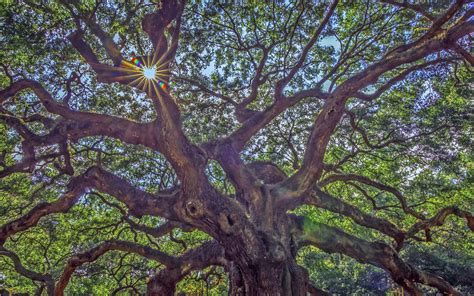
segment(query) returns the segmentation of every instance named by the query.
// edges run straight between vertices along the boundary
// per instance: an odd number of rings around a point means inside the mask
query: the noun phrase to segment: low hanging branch
[[[314,223],[307,219],[300,223],[301,235],[300,239],[303,245],[311,244],[329,253],[340,253],[351,257],[361,262],[371,264],[382,268],[390,272],[393,279],[410,293],[414,295],[424,295],[412,282],[424,284],[434,287],[446,295],[461,295],[450,284],[439,277],[429,273],[423,272],[406,263],[399,257],[394,249],[384,243],[378,242],[371,243],[344,232],[337,228],[328,226],[320,223]]]
[[[68,284],[71,277],[76,269],[86,263],[92,262],[96,260],[105,253],[110,251],[117,250],[140,255],[144,257],[161,263],[166,266],[175,266],[177,259],[157,250],[128,241],[110,240],[102,243],[96,247],[85,252],[75,255],[69,259],[61,275],[55,286],[54,296],[60,296],[64,295],[64,291]]]
[[[54,213],[67,212],[85,192],[87,184],[83,177],[76,177],[71,180],[68,185],[68,191],[60,198],[56,201],[51,203],[41,203],[37,205],[25,215],[0,227],[0,244],[3,245],[8,237],[25,230],[36,225],[41,218]]]
[[[13,261],[14,267],[17,272],[23,276],[36,281],[43,282],[47,289],[48,295],[52,295],[54,290],[54,282],[53,277],[49,274],[42,274],[25,268],[17,254],[11,251],[6,249],[2,246],[0,246],[0,256],[4,256],[8,257]]]

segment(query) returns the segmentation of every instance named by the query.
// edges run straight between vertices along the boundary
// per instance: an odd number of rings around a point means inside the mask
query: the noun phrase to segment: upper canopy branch
[[[269,75],[263,75],[263,70],[267,61],[270,52],[274,44],[269,47],[262,48],[262,56],[259,62],[258,66],[256,66],[255,72],[254,76],[250,85],[250,94],[241,101],[236,107],[236,114],[239,121],[245,121],[247,118],[246,114],[245,109],[248,105],[257,99],[258,95],[259,87],[267,81]]]
[[[291,97],[284,96],[262,111],[258,111],[252,112],[251,116],[246,118],[241,127],[232,133],[227,138],[219,139],[214,143],[207,143],[203,145],[208,151],[212,153],[213,148],[220,143],[231,142],[236,150],[240,152],[248,141],[263,128],[280,114],[290,107],[296,104],[307,97],[315,97],[319,99],[323,99],[327,98],[327,94],[318,89],[311,89],[313,90],[299,92]]]
[[[38,136],[29,131],[18,119],[9,117],[8,122],[21,132],[19,133],[28,141],[31,146],[48,145],[64,142],[65,139],[74,140],[91,136],[107,136],[118,139],[130,144],[140,144],[151,148],[160,151],[164,150],[163,142],[159,133],[153,132],[156,128],[155,123],[140,123],[121,118],[103,114],[99,114],[92,112],[83,112],[71,110],[68,106],[60,102],[55,101],[52,96],[41,84],[33,80],[23,79],[15,82],[8,87],[0,91],[0,103],[2,104],[7,100],[22,91],[27,89],[32,90],[47,110],[53,114],[60,115],[63,119],[56,119],[52,124],[50,132],[46,135]]]
[[[235,106],[238,105],[232,98],[226,95],[217,92],[211,89],[205,85],[201,82],[197,80],[185,77],[175,76],[174,75],[174,79],[183,81],[195,86],[200,90],[210,95],[221,99],[226,102],[230,103],[230,104]]]
[[[407,237],[412,237],[420,231],[424,230],[426,231],[435,226],[441,226],[445,221],[449,215],[453,215],[457,216],[461,218],[466,218],[467,224],[471,231],[474,231],[474,216],[469,213],[458,208],[454,206],[451,207],[446,207],[442,209],[435,215],[432,218],[421,221],[412,226],[407,232]],[[428,236],[427,239],[429,241],[432,239]]]
[[[296,65],[290,70],[288,74],[277,82],[275,88],[275,93],[277,98],[283,94],[283,89],[298,72],[305,61],[311,49],[317,41],[320,36],[322,32],[325,28],[335,10],[336,7],[339,1],[337,0],[333,0],[331,4],[328,9],[328,11],[325,15],[315,32],[309,41],[303,49]]]
[[[426,33],[420,38],[412,42],[395,48],[387,53],[387,57],[398,54],[410,48],[414,48],[419,46],[428,40],[434,38],[441,32],[446,31],[441,27],[444,25],[456,15],[463,5],[465,1],[463,0],[456,0],[444,13],[439,15],[432,23],[430,27]],[[469,10],[466,14],[459,19],[458,22],[454,22],[454,23],[450,29],[457,26],[461,23],[465,23],[467,19],[464,19],[464,17],[472,13],[473,9]],[[445,45],[456,43],[460,36],[455,37],[445,44]]]
[[[379,97],[386,91],[397,83],[402,81],[410,74],[414,72],[425,68],[429,66],[434,65],[440,64],[444,62],[451,62],[456,59],[437,59],[423,63],[412,66],[401,72],[381,85],[377,90],[369,94],[362,92],[357,92],[355,96],[356,97],[365,101],[371,101]]]
[[[422,15],[428,19],[428,20],[433,21],[435,20],[435,17],[431,14],[422,8],[420,5],[414,4],[409,3],[405,1],[401,2],[398,2],[394,0],[383,0],[381,1],[395,6],[396,6],[412,10]]]
[[[399,201],[402,208],[406,213],[411,215],[419,219],[424,219],[423,215],[415,211],[409,206],[407,201],[404,195],[400,191],[395,188],[370,179],[364,176],[357,175],[353,174],[336,174],[329,176],[317,184],[321,187],[327,186],[326,185],[336,181],[356,181],[373,187],[393,194]]]
[[[95,15],[98,5],[96,5],[95,9],[83,15],[74,13],[74,7],[79,3],[72,2],[72,3],[64,0],[60,0],[60,3],[67,8],[70,12],[76,23],[77,31],[71,36],[74,42],[83,43],[82,37],[83,31],[81,27],[81,21],[84,22],[94,35],[99,39],[109,58],[112,59],[115,65],[119,65],[123,58],[121,54],[119,46],[114,42],[112,37],[105,31],[101,27],[96,21],[96,15]],[[97,60],[94,54],[92,59]],[[90,48],[88,48],[91,52]]]
[[[429,131],[417,133],[404,138],[400,137],[389,137],[397,130],[395,129],[391,130],[383,139],[374,144],[370,140],[366,130],[365,130],[358,125],[356,121],[356,114],[351,111],[347,110],[345,111],[349,116],[350,124],[354,131],[356,131],[361,134],[363,140],[366,146],[373,150],[383,148],[393,144],[400,144],[414,139],[418,139],[424,136],[428,136],[440,131],[440,130],[451,127],[447,124],[443,124]],[[355,142],[353,145],[356,146]],[[362,151],[361,149],[357,151]]]
[[[436,34],[432,34],[431,30],[417,41],[412,43],[401,50],[394,51],[379,61],[369,66],[364,70],[348,79],[338,86],[325,103],[322,110],[317,117],[314,123],[312,132],[307,145],[301,169],[294,175],[280,186],[283,190],[279,191],[287,198],[300,196],[312,187],[315,181],[319,179],[323,169],[323,160],[327,145],[336,127],[344,113],[346,101],[351,97],[355,95],[362,89],[376,82],[379,77],[385,73],[392,70],[401,65],[411,63],[423,58],[435,52],[449,48],[450,44],[467,35],[474,32],[474,20],[461,23],[457,23],[447,30],[437,29]]]
[[[184,8],[185,0],[162,0],[156,12],[146,15],[142,21],[142,28],[148,35],[154,47],[159,53],[160,58],[164,54],[168,47],[168,42],[164,33],[169,24],[174,20],[178,21],[173,31],[171,48],[177,45],[179,34],[181,18]]]
[[[67,37],[75,48],[96,73],[97,77],[100,82],[111,83],[117,82],[126,85],[138,86],[135,75],[124,75],[123,69],[120,69],[123,58],[120,48],[114,41],[112,37],[97,23],[95,15],[95,10],[84,15],[76,15],[70,3],[62,0],[62,4],[69,9],[77,24],[78,29]],[[143,30],[148,33],[154,46],[153,59],[159,61],[164,69],[169,69],[171,61],[174,59],[178,46],[181,18],[184,8],[184,0],[174,1],[162,1],[162,7],[156,12],[145,16],[142,22]],[[80,22],[83,21],[91,31],[100,41],[108,56],[113,62],[114,67],[100,61],[97,54],[84,39],[84,31],[81,27]],[[158,99],[156,95],[160,95],[166,99],[170,99],[168,94],[157,87],[158,94],[149,94],[154,104],[157,105],[162,98]],[[170,29],[172,38],[171,43],[169,45],[165,34],[166,29]],[[176,19],[176,25],[171,30],[170,26],[171,22]],[[161,78],[168,82],[168,78]]]

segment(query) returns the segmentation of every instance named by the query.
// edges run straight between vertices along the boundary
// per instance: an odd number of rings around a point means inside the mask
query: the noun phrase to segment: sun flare
[[[156,67],[154,66],[150,67],[144,67],[143,70],[143,75],[144,75],[146,79],[154,79],[156,74]]]
[[[138,58],[134,57],[131,61],[122,60],[120,64],[120,70],[125,73],[121,77],[130,81],[128,84],[141,89],[152,95],[159,95],[159,88],[167,92],[168,86],[166,82],[169,75],[169,70],[166,62],[156,58],[157,57],[144,56],[146,57]]]

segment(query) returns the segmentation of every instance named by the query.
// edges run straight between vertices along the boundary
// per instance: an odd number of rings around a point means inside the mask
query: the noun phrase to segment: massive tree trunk
[[[306,295],[308,288],[308,275],[305,269],[296,264],[297,245],[296,238],[293,234],[295,230],[294,225],[285,213],[278,213],[273,196],[266,190],[258,190],[259,182],[270,184],[277,183],[286,177],[284,173],[271,163],[263,162],[255,162],[244,166],[258,182],[252,182],[258,188],[241,188],[241,194],[255,194],[254,200],[261,200],[259,208],[249,208],[254,221],[255,236],[253,245],[246,244],[236,245],[234,240],[223,239],[222,244],[228,258],[232,263],[228,271],[230,284],[229,291],[230,295],[291,295],[295,296]],[[243,196],[238,199],[246,200]]]
[[[229,295],[282,295],[299,296],[306,295],[308,287],[308,276],[306,271],[301,267],[297,265],[294,258],[285,258],[284,262],[272,262],[271,260],[259,262],[255,265],[242,268],[237,267],[229,273],[230,279],[230,284]]]
[[[229,283],[229,295],[244,295],[248,296],[259,295],[269,295],[267,296],[279,295],[300,296],[307,295],[308,287],[308,275],[305,269],[297,264],[295,258],[295,250],[294,246],[276,239],[262,232],[262,235],[258,238],[264,246],[263,255],[261,250],[250,248],[244,245],[237,245],[231,241],[224,239],[225,243],[222,246],[226,253],[227,260],[225,268],[228,275]],[[174,295],[177,283],[183,276],[182,269],[167,269],[158,273],[148,284],[147,295]],[[256,258],[259,253],[257,260],[250,258]]]

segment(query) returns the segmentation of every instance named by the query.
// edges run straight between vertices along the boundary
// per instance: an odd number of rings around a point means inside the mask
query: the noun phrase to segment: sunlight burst
[[[153,66],[149,68],[148,67],[144,67],[143,69],[143,73],[145,77],[145,78],[150,79],[151,79],[155,78],[156,73],[156,69],[155,66]]]
[[[167,67],[168,62],[162,61],[163,58],[158,59],[155,55],[153,57],[147,56],[140,58],[135,57],[130,61],[122,60],[120,64],[120,71],[125,73],[121,75],[122,79],[130,81],[128,84],[141,89],[151,95],[159,95],[159,89],[166,91],[168,88],[166,81],[169,75],[169,70]]]

